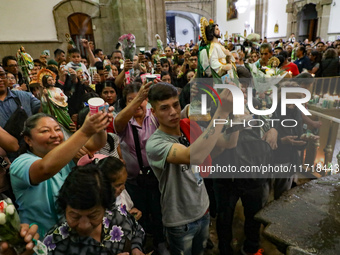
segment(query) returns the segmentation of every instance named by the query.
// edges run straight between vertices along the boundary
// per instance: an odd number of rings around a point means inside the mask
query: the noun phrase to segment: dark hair
[[[22,133],[22,136],[26,136],[31,137],[31,130],[35,128],[37,124],[37,123],[41,118],[48,117],[53,119],[57,122],[58,122],[54,116],[44,113],[38,113],[31,116],[25,121],[24,126]]]
[[[9,60],[13,60],[17,61],[17,59],[13,56],[5,56],[2,60],[2,65],[3,67],[7,67],[7,63]]]
[[[288,52],[286,51],[281,51],[278,55],[283,57],[285,61],[288,57]]]
[[[191,57],[196,57],[194,56],[198,57],[198,52],[194,50],[191,52]]]
[[[247,87],[251,87],[253,82],[251,81],[253,80],[251,72],[245,67],[243,66],[237,66],[237,74],[239,78],[240,83],[241,83]]]
[[[193,72],[195,75],[195,71],[193,70],[188,70],[186,74],[185,73],[185,77],[188,83],[189,82],[191,82],[187,79],[187,75],[191,72]]]
[[[168,59],[166,58],[161,58],[160,61],[161,66],[163,67],[164,64],[168,64],[170,68],[170,64]]]
[[[95,49],[94,51],[94,55],[98,54],[101,50],[102,52],[102,49]]]
[[[317,43],[316,46],[320,44],[326,45],[325,44],[325,43],[321,41]]]
[[[316,50],[312,50],[310,54],[311,54],[311,55],[316,57],[314,62],[316,63],[320,63],[322,59],[322,54]]]
[[[59,124],[57,120],[54,116],[44,113],[38,113],[31,116],[25,121],[22,133],[21,134],[22,137],[28,136],[27,137],[31,138],[31,132],[36,126],[39,120],[46,117],[54,119],[56,122],[57,123]],[[23,154],[31,150],[26,142],[22,144],[19,150],[19,154]]]
[[[151,87],[149,91],[148,98],[151,105],[154,106],[154,105],[157,101],[161,101],[166,100],[170,98],[178,96],[178,92],[176,88],[171,84],[163,82],[159,82]]]
[[[114,50],[111,55],[112,57],[114,53],[121,53],[119,54],[123,55],[121,51],[119,50]]]
[[[87,61],[87,57],[85,55],[81,55],[81,59],[86,59]]]
[[[42,65],[42,62],[38,59],[34,59],[33,62],[36,63],[40,63],[38,64]]]
[[[104,177],[105,178],[111,182],[117,181],[116,180],[116,175],[126,168],[125,164],[119,159],[115,157],[110,156],[100,160],[97,165],[99,170],[103,173]]]
[[[58,48],[58,50],[57,48],[54,52],[54,56],[56,57],[62,54],[63,52],[64,54],[66,53],[62,50]]]
[[[101,94],[103,90],[103,89],[108,87],[113,88],[117,93],[117,89],[115,83],[111,81],[104,81],[106,82],[96,84],[95,89],[97,94],[100,95],[101,95]]]
[[[75,48],[73,48],[67,51],[69,52],[67,53],[71,54],[76,53],[80,54],[80,53],[79,49]]]
[[[106,179],[96,165],[92,164],[87,164],[89,165],[75,167],[71,173],[69,174],[60,190],[58,195],[57,202],[58,208],[61,213],[65,212],[67,206],[71,206],[69,207],[80,210],[87,210],[94,207],[99,205],[106,209],[110,209],[114,201],[114,193],[111,186],[110,182]]]
[[[78,112],[77,121],[77,129],[78,129],[84,124],[86,116],[88,115],[89,111],[89,107],[85,107]]]
[[[298,48],[301,52],[302,50],[303,55],[307,54],[306,53],[306,48],[303,46],[299,46]]]
[[[45,68],[51,71],[57,75],[58,77],[58,68],[57,68],[53,65],[49,65]]]
[[[123,102],[126,106],[127,95],[131,93],[135,93],[139,91],[141,87],[141,83],[137,82],[133,82],[124,87],[123,92]]]
[[[97,69],[98,70],[104,70],[103,62],[99,61],[97,61],[96,63],[95,61],[95,66]]]
[[[261,43],[260,50],[261,51],[263,49],[268,49],[269,52],[272,52],[272,45],[269,43],[263,43],[262,45]]]
[[[162,68],[164,64],[168,64],[169,68],[168,71],[169,69],[170,76],[172,76],[172,72],[173,73],[171,64],[167,58],[161,58],[160,61]]]
[[[145,58],[148,58],[146,59],[151,60],[152,59],[151,54],[150,52],[145,52]]]
[[[99,97],[99,96],[96,92],[91,89],[91,91],[89,91],[86,93],[82,95],[81,100],[82,103],[86,102],[87,103],[89,99],[95,97]]]
[[[276,58],[279,59],[280,63],[278,67],[281,68],[282,67],[285,60],[283,56],[281,55],[277,55]]]
[[[206,36],[208,41],[212,41],[214,38],[215,27],[219,25],[217,24],[213,24],[211,27],[210,25],[205,28]]]
[[[155,51],[157,51],[157,48],[152,48],[150,52],[152,53],[150,54],[154,54]]]
[[[170,75],[171,74],[167,71],[162,71],[161,74],[161,78],[166,75]]]
[[[49,85],[47,82],[48,78],[53,76],[49,75],[44,75],[42,79],[42,83],[45,88],[48,88],[52,86],[53,85]]]

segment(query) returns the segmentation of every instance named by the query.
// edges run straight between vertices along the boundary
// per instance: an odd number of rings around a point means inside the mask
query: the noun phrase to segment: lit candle
[[[311,74],[312,77],[315,77],[315,74]]]

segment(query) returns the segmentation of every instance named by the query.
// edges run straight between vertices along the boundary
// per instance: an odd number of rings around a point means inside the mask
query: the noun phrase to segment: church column
[[[325,41],[328,40],[328,27],[329,23],[330,15],[332,0],[321,0],[319,4],[318,4],[316,8],[318,15],[318,34],[321,38],[325,40]]]
[[[167,39],[166,32],[166,20],[165,1],[161,0],[145,0],[146,6],[146,21],[147,25],[145,28],[146,45],[145,45],[149,50],[157,45],[156,42],[155,35],[158,34],[160,35],[164,48],[166,45],[166,37]]]
[[[164,45],[166,44],[166,22],[165,5],[163,0],[143,0],[139,1],[131,0],[117,0],[112,3],[113,14],[112,12],[114,24],[111,25],[115,28],[113,45],[117,42],[120,35],[128,33],[133,33],[136,37],[136,44],[137,48],[142,47],[146,47],[146,51],[157,45],[156,44],[155,34],[159,34]]]
[[[287,16],[287,31],[286,38],[290,38],[288,37],[292,34],[290,33],[296,33],[296,29],[295,27],[296,22],[296,18],[293,13],[294,11],[294,9],[293,2],[290,1],[286,6],[286,11],[288,15]]]
[[[263,0],[256,0],[255,10],[256,16],[255,21],[255,25],[254,32],[258,34],[263,38],[262,32],[263,16]]]

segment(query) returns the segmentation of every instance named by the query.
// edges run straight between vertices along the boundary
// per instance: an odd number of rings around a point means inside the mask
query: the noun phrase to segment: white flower
[[[15,207],[13,205],[9,205],[6,209],[6,213],[10,214],[8,215],[13,215],[15,211]]]
[[[270,78],[272,76],[270,74],[266,73],[265,76],[266,78]]]
[[[4,213],[0,213],[0,225],[4,225],[6,222],[6,215]]]
[[[275,73],[276,72],[272,69],[270,69],[266,71],[266,77],[268,75],[273,76]]]

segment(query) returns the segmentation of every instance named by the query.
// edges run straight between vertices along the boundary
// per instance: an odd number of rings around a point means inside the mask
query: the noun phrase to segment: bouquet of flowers
[[[25,251],[26,243],[20,235],[20,220],[16,210],[11,200],[8,198],[0,201],[0,242],[7,242],[15,249],[18,254],[20,254]]]
[[[271,68],[267,67],[263,67],[259,69],[254,65],[256,64],[249,64],[253,78],[255,88],[258,93],[263,93],[269,90],[274,86],[278,84],[286,75],[287,73],[283,70],[282,70],[277,67],[273,67]]]
[[[122,45],[123,54],[125,59],[129,59],[133,62],[133,58],[136,52],[136,48],[135,37],[133,34],[129,33],[130,34],[125,34],[118,38],[119,43]]]

